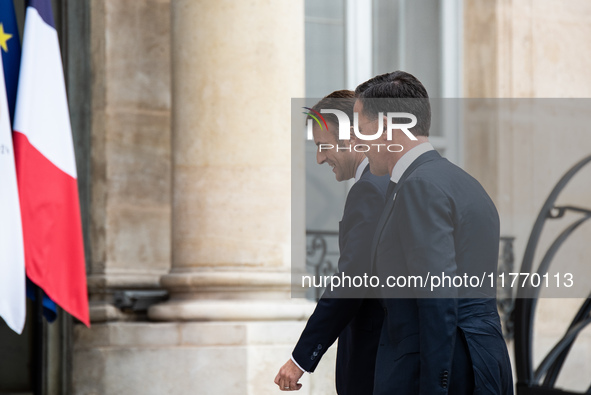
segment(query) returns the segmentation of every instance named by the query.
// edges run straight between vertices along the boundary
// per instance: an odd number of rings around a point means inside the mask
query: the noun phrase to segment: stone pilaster
[[[88,282],[91,301],[91,321],[96,322],[130,318],[113,306],[113,291],[127,289],[159,289],[159,278],[170,270],[170,209],[171,199],[170,154],[170,3],[164,0],[143,0],[128,2],[113,0],[94,0],[90,2],[92,90],[91,182],[90,238],[91,242],[91,258]]]

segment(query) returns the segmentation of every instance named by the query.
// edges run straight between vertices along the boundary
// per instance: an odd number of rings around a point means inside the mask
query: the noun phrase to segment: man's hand
[[[290,358],[280,369],[274,381],[279,387],[283,391],[291,391],[298,390],[303,386],[298,381],[304,373]]]

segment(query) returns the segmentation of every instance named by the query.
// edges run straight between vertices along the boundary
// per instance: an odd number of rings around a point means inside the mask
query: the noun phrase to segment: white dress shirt
[[[367,157],[363,159],[363,160],[358,167],[356,171],[354,179],[356,183],[362,176],[364,170],[368,164],[369,162]]]
[[[434,147],[428,142],[420,144],[411,149],[402,156],[395,165],[393,169],[391,177],[391,181],[398,183],[400,179],[404,173],[417,158],[426,152],[434,150]]]
[[[306,373],[308,372],[304,370],[295,360],[293,356],[292,354],[291,359],[294,363],[302,372]]]

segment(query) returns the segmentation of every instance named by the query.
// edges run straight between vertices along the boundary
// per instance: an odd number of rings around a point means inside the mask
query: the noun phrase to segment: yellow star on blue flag
[[[13,1],[11,0],[0,0],[0,51],[2,55],[2,60],[4,68],[4,74],[6,90],[11,122],[13,121],[17,91],[21,54],[21,47],[18,28]]]
[[[3,52],[8,52],[8,47],[7,42],[12,38],[12,34],[5,33],[4,28],[2,23],[0,23],[0,47],[5,51]]]

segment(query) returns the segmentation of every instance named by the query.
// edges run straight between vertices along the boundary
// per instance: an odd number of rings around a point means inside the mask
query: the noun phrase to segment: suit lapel
[[[385,226],[391,215],[393,210],[396,197],[398,191],[409,176],[419,167],[424,164],[437,159],[442,158],[437,151],[433,150],[425,153],[418,157],[406,170],[395,187],[393,193],[393,197],[386,204],[377,226],[372,243],[371,255],[372,269],[375,265],[375,259],[378,245]]]
[[[371,251],[372,257],[371,255],[372,268],[374,262],[376,250],[384,227],[387,221],[394,206],[395,197],[397,196],[395,191],[392,198],[387,202],[381,215],[373,238]],[[397,185],[394,189],[397,190]]]

